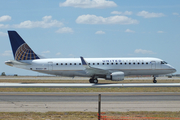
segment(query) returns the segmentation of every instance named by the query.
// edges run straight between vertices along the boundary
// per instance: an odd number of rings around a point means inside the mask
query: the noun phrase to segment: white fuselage
[[[111,72],[115,72],[119,71],[124,72],[125,77],[126,76],[133,75],[152,75],[157,76],[163,74],[167,74],[172,73],[176,71],[175,68],[168,64],[162,60],[157,58],[85,58],[89,66],[99,69],[107,70]],[[50,59],[45,59],[27,60],[23,60],[19,62],[27,63],[30,65],[14,65],[14,67],[17,67],[25,69],[39,72],[48,74],[64,76],[81,76],[90,77],[94,76],[94,74],[88,73],[83,66],[80,58],[54,58]],[[97,73],[97,76],[100,77],[104,78],[106,74],[102,73]]]

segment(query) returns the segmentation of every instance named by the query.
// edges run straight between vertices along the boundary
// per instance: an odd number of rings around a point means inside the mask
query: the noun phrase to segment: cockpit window
[[[161,64],[169,64],[167,62],[163,61],[161,61]]]

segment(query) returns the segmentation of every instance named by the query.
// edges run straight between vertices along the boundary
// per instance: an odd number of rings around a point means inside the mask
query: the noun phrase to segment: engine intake
[[[124,79],[124,72],[114,72],[109,75],[106,75],[106,80],[119,81],[125,80]]]

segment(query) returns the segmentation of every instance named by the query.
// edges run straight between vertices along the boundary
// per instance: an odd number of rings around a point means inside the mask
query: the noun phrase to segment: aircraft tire
[[[96,84],[98,83],[98,80],[96,79],[95,78],[93,82]]]
[[[94,80],[93,79],[89,79],[89,83],[94,83]]]
[[[153,83],[157,83],[156,77],[153,78]]]
[[[157,80],[153,80],[153,83],[157,83]]]
[[[89,79],[89,83],[93,83],[97,84],[98,82],[98,80],[96,79]]]

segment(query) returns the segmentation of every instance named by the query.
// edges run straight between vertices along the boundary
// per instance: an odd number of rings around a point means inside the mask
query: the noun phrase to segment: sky
[[[38,73],[8,66],[4,64],[5,61],[14,59],[12,53],[10,43],[7,32],[9,30],[16,30],[20,35],[33,50],[36,53],[47,58],[77,58],[81,56],[85,58],[126,57],[151,57],[160,58],[176,68],[177,70],[176,74],[180,74],[180,46],[180,0],[0,0],[0,42],[1,40],[0,49],[0,73],[4,72],[7,74],[30,75],[42,75]]]

